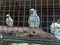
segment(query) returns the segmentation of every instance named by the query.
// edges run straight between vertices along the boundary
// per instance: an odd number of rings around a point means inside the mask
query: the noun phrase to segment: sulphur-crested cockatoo
[[[55,22],[50,25],[52,35],[53,34],[59,41],[60,39],[60,21],[58,19],[57,22]]]
[[[38,15],[37,16],[37,11],[36,10],[32,8],[31,10],[30,8],[29,15],[28,23],[30,27],[39,27],[40,23],[40,19]]]
[[[6,22],[7,26],[13,26],[13,20],[10,15],[11,14],[7,14],[6,17]]]

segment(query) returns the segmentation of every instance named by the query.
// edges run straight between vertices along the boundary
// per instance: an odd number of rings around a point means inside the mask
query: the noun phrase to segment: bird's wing
[[[13,26],[13,19],[11,18],[6,18],[6,24],[9,26]]]
[[[40,23],[40,19],[38,15],[37,18],[38,26]]]
[[[8,20],[10,19],[6,18],[6,23],[8,26],[9,22]]]
[[[10,25],[13,26],[13,20],[14,19],[10,18],[10,22],[11,20]]]

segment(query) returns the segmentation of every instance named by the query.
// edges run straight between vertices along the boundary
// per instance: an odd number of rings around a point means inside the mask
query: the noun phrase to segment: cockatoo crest
[[[6,17],[10,17],[10,14],[7,14]]]
[[[30,8],[30,14],[37,13],[37,11],[36,10],[32,8],[31,10]]]

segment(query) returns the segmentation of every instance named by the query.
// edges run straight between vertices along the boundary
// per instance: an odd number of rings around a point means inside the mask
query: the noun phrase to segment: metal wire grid
[[[25,22],[28,22],[25,20],[26,17],[29,17],[27,15],[29,15],[29,14],[26,14],[26,11],[29,11],[29,9],[34,8],[36,9],[39,8],[40,10],[37,11],[41,11],[39,13],[41,13],[41,14],[39,14],[40,18],[41,18],[41,24],[40,24],[40,27],[46,28],[47,30],[46,31],[49,32],[48,28],[49,29],[49,26],[48,25],[49,25],[49,22],[53,23],[51,21],[49,21],[49,17],[52,17],[52,16],[49,15],[49,5],[53,5],[52,12],[53,12],[53,18],[52,19],[54,23],[56,19],[55,18],[56,18],[56,15],[55,15],[55,5],[59,6],[57,8],[59,7],[60,4],[55,4],[55,2],[56,0],[54,0],[52,1],[53,3],[52,4],[49,4],[49,0],[46,0],[47,2],[46,4],[43,4],[43,0],[39,0],[40,4],[39,3],[37,8],[37,3],[38,3],[37,0],[33,0],[33,1],[32,0],[14,0],[12,1],[12,0],[10,0],[8,1],[8,0],[4,0],[4,6],[2,6],[3,7],[3,10],[0,10],[3,11],[3,16],[2,17],[3,17],[2,23],[3,22],[2,25],[4,25],[4,22],[5,22],[5,18],[4,18],[6,14],[6,13],[10,13],[11,12],[11,6],[13,6],[13,10],[12,10],[13,12],[11,16],[12,16],[13,19],[16,17],[18,17],[17,21],[14,21],[18,23],[17,26],[19,26],[20,25],[19,22],[22,22],[22,27],[27,27],[25,26]],[[48,7],[46,7],[46,12],[45,12],[46,14],[43,14],[43,5]],[[41,26],[43,25],[42,22],[46,22],[47,24],[46,27]],[[43,21],[43,15],[45,15],[46,16],[46,19],[47,21]],[[23,16],[20,16],[21,13],[21,11],[23,12]],[[21,17],[23,17],[22,21],[19,21],[21,19]],[[17,15],[15,16],[15,14],[18,11]],[[28,5],[26,4],[29,1],[29,4]],[[33,5],[33,1],[34,1],[34,5]],[[17,5],[16,5],[16,2],[17,2]],[[7,8],[7,5],[8,5],[8,8]],[[5,27],[2,27],[2,29]],[[13,27],[12,27],[12,30],[13,30]],[[7,28],[7,31],[8,31],[8,28]],[[41,6],[40,8],[39,6]],[[23,7],[23,9],[21,7]],[[28,8],[27,10],[26,8]],[[59,16],[57,16],[58,18]],[[18,30],[20,29],[18,28]],[[17,7],[17,10],[16,7]],[[23,42],[23,39],[22,42]],[[60,3],[58,2],[58,3]],[[11,4],[11,3],[13,3]],[[26,6],[27,5],[27,7]],[[20,7],[18,8],[18,7]],[[19,15],[17,16],[17,15]],[[29,20],[27,19],[27,20]],[[60,1],[60,0],[59,0]],[[15,12],[16,11],[16,12]],[[15,13],[14,12],[15,12]],[[47,16],[46,15],[47,15]],[[20,19],[19,18],[20,18]],[[2,30],[3,31],[3,30]],[[35,41],[34,42],[35,42]]]

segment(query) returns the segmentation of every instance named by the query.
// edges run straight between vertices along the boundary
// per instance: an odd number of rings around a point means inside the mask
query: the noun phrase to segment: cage
[[[59,39],[58,41],[55,36],[51,33],[50,24],[51,26],[52,22],[56,22],[58,18],[59,20],[60,16],[60,0],[0,0],[0,45],[26,45],[24,44],[29,45],[60,45]],[[30,27],[28,21],[30,15],[29,12],[31,8],[32,10],[32,8],[37,10],[37,14],[39,17],[40,18],[39,27]],[[12,23],[10,24],[14,26],[9,26],[9,22],[7,26],[6,21],[6,17],[7,19],[6,15],[9,14],[10,14],[10,15],[13,20],[13,25]]]

